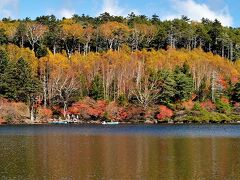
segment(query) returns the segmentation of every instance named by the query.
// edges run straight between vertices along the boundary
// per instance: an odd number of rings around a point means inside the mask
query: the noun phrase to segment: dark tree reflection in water
[[[115,127],[95,126],[8,126],[0,127],[0,179],[240,179],[240,132],[238,132],[240,126],[222,125],[214,126],[210,125],[204,126],[135,126],[119,126]]]

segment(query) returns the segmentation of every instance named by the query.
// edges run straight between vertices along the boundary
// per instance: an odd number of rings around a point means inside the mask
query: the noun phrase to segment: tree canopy
[[[75,15],[69,19],[64,18],[60,20],[53,16],[42,16],[34,19],[0,21],[0,96],[11,100],[25,102],[31,107],[32,112],[38,106],[53,108],[58,107],[62,108],[64,117],[67,113],[68,107],[85,97],[90,97],[96,100],[102,100],[118,102],[123,104],[127,102],[140,105],[145,109],[154,104],[168,104],[185,102],[189,100],[200,101],[209,100],[216,102],[224,96],[234,102],[238,100],[240,64],[239,58],[240,52],[240,28],[223,27],[218,20],[212,21],[205,19],[200,22],[194,22],[184,16],[180,19],[175,19],[171,21],[161,21],[158,16],[154,15],[150,18],[132,13],[128,17],[112,16],[106,12],[97,17],[81,16]]]

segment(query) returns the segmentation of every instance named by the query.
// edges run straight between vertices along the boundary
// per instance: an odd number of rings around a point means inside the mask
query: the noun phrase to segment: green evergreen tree
[[[0,28],[0,44],[2,45],[3,44],[7,44],[8,43],[8,39],[4,29],[2,28]]]
[[[7,70],[6,71],[6,82],[8,90],[7,89],[6,95],[8,98],[19,101],[27,102],[29,99],[29,97],[36,93],[39,89],[39,83],[37,79],[33,76],[30,68],[27,62],[22,58],[21,58],[15,63],[17,64],[13,64],[9,65]]]
[[[175,93],[174,100],[176,101],[180,100],[181,101],[189,99],[193,91],[193,81],[190,73],[188,69],[187,65],[182,66],[184,67],[176,67],[174,74],[175,86],[174,85]]]
[[[12,100],[25,102],[29,105],[30,119],[33,122],[35,118],[36,109],[34,108],[36,94],[40,91],[38,79],[34,77],[28,64],[23,58],[20,58],[15,64],[11,64],[6,71],[6,82],[7,88],[6,95],[5,95],[8,99],[12,99]]]
[[[164,103],[168,103],[172,101],[175,95],[175,90],[174,88],[175,82],[174,78],[173,73],[167,70],[163,70],[159,72],[160,76],[160,91],[159,102]]]
[[[23,47],[25,43],[26,39],[27,29],[26,24],[24,22],[20,22],[20,24],[18,26],[16,30],[16,35],[15,33],[14,40],[15,44],[20,45],[18,46]]]
[[[7,67],[9,61],[8,56],[5,50],[1,49],[0,50],[0,74],[2,74],[6,71],[5,70]]]
[[[35,53],[37,58],[40,58],[46,56],[48,54],[47,47],[43,45],[42,45],[38,47],[37,48]]]
[[[90,90],[90,97],[91,97],[96,100],[101,99],[105,98],[104,97],[104,92],[102,78],[98,75],[96,75],[93,80],[92,82],[92,86]]]
[[[9,62],[8,56],[5,50],[1,49],[0,50],[0,96],[4,96],[6,93],[7,89],[7,85],[5,81],[6,81],[5,73],[7,68],[8,68]]]

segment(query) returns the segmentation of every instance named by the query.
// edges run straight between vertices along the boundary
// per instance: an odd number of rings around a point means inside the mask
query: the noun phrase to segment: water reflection
[[[165,137],[138,135],[87,135],[58,133],[54,134],[23,136],[15,135],[0,136],[0,172],[1,179],[98,179],[240,179],[240,138],[207,137],[191,138],[183,137],[179,138],[173,137]]]

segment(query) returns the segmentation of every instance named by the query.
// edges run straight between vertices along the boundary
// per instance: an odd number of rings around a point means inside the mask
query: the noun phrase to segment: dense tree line
[[[167,50],[149,51],[145,49],[132,52],[130,48],[125,47],[115,51],[110,51],[99,53],[89,52],[85,55],[78,52],[74,52],[69,59],[68,54],[60,53],[53,54],[49,49],[44,57],[36,57],[34,52],[28,48],[21,48],[12,44],[0,47],[0,96],[9,100],[17,102],[25,102],[29,107],[31,119],[35,119],[37,108],[41,107],[53,109],[57,107],[63,116],[67,116],[69,107],[73,104],[86,97],[89,97],[95,100],[104,100],[110,102],[116,102],[123,107],[128,103],[137,105],[146,110],[153,105],[162,105],[171,106],[175,104],[189,101],[202,102],[209,100],[216,102],[223,97],[227,98],[233,102],[239,102],[239,85],[238,81],[240,66],[239,61],[234,62],[228,61],[221,57],[210,53],[206,53],[200,49],[196,49],[189,51],[185,49],[181,50],[169,49]]]
[[[145,16],[138,16],[132,13],[127,18],[112,16],[106,13],[95,18],[83,15],[81,16],[75,15],[70,19],[57,20],[55,16],[42,16],[32,20],[28,19],[20,20],[3,19],[0,24],[0,97],[15,102],[23,102],[29,106],[30,118],[34,120],[40,107],[46,108],[60,112],[65,118],[71,109],[75,113],[74,106],[82,108],[87,106],[77,102],[88,96],[97,102],[97,107],[106,106],[98,100],[109,102],[117,102],[121,107],[130,104],[140,106],[146,111],[150,106],[161,105],[167,106],[159,108],[167,112],[166,118],[173,113],[165,107],[174,109],[174,104],[179,104],[192,102],[205,102],[209,100],[213,103],[219,103],[224,97],[232,105],[240,101],[239,77],[240,65],[238,59],[240,40],[240,30],[236,28],[223,27],[217,19],[213,22],[203,18],[201,23],[191,21],[186,17],[169,21],[162,21],[155,15],[150,19]],[[126,114],[121,109],[119,114],[125,118]],[[166,117],[162,113],[158,117]],[[91,105],[87,105],[91,109]]]
[[[60,20],[53,15],[47,16],[42,16],[38,17],[34,20],[27,18],[23,20],[13,20],[5,18],[0,22],[0,44],[14,43],[20,47],[29,47],[35,52],[38,57],[45,56],[47,47],[54,53],[65,51],[69,57],[75,52],[86,54],[91,51],[96,52],[100,52],[108,50],[117,50],[124,45],[129,46],[132,51],[146,49],[166,49],[169,47],[178,49],[183,48],[190,50],[200,47],[205,51],[214,53],[231,60],[235,60],[239,58],[240,54],[240,28],[223,27],[218,20],[213,21],[203,18],[201,22],[197,22],[191,21],[188,17],[184,16],[180,19],[169,20],[161,21],[156,14],[149,18],[143,15],[135,15],[133,12],[126,17],[116,16],[112,16],[108,13],[104,13],[97,17],[92,17],[84,15],[74,15],[69,19],[64,18]]]

